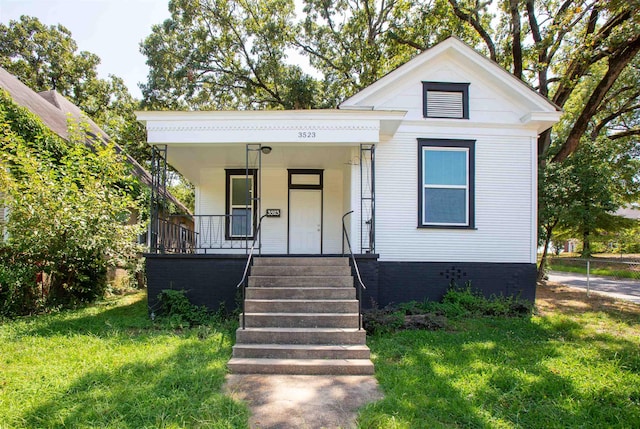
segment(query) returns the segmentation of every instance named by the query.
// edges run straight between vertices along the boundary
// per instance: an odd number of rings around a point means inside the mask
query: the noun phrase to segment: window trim
[[[457,119],[469,119],[469,87],[470,83],[432,82],[434,81],[422,81],[423,89],[423,117],[426,118]],[[463,115],[459,118],[454,118],[446,116],[429,116],[427,112],[428,92],[431,91],[454,92],[462,92],[462,99]]]
[[[418,178],[417,182],[418,194],[418,203],[417,212],[418,228],[459,229],[475,229],[475,140],[439,139],[432,139],[420,138],[418,141]],[[462,224],[430,223],[424,222],[424,212],[423,197],[425,187],[423,173],[423,153],[425,148],[466,149],[467,153],[467,169],[468,173],[467,178],[468,188],[466,205],[467,213],[467,224]]]
[[[253,195],[251,199],[252,221],[252,231],[250,236],[232,236],[231,231],[231,178],[239,176],[246,177],[247,173],[247,169],[225,169],[226,174],[225,185],[225,240],[230,241],[240,241],[253,240],[257,225],[257,211],[255,205],[255,203],[258,197],[257,194],[258,187],[257,180],[257,169],[249,169],[248,172],[253,181]]]

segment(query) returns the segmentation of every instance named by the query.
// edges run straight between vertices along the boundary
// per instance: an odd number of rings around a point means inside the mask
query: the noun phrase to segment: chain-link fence
[[[577,287],[585,288],[588,294],[592,291],[609,293],[624,298],[628,295],[632,301],[640,302],[640,255],[625,255],[621,257],[601,257],[583,258],[561,257],[550,257],[547,264],[549,280]]]

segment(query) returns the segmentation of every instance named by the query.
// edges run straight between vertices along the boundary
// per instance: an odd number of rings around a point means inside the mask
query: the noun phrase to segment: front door
[[[292,189],[289,194],[290,201],[289,222],[289,253],[294,254],[321,254],[322,217],[322,190]]]
[[[322,216],[323,204],[323,171],[306,169],[288,169],[288,176],[289,200],[288,254],[322,254],[322,238],[323,220]]]

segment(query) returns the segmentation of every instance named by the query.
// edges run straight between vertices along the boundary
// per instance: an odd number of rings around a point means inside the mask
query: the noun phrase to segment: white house
[[[488,294],[518,294],[527,299],[534,299],[537,234],[537,136],[560,119],[560,109],[510,74],[453,36],[428,50],[330,110],[260,111],[137,112],[138,119],[146,124],[149,142],[156,150],[156,173],[161,172],[164,159],[195,185],[195,233],[163,229],[164,220],[156,219],[154,246],[146,259],[150,294],[169,287],[190,289],[195,300],[217,308],[219,302],[232,300],[250,248],[256,242],[256,253],[264,255],[336,255],[348,251],[343,236],[343,221],[367,289],[364,304],[440,298],[452,281],[460,285],[466,282]]]

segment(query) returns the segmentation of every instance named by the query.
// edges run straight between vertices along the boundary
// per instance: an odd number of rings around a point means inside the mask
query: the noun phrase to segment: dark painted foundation
[[[158,311],[158,294],[165,289],[185,290],[191,303],[198,306],[203,305],[212,310],[216,311],[222,308],[227,312],[233,311],[239,303],[239,292],[236,287],[242,276],[247,259],[246,255],[170,255],[146,254],[146,266],[149,312]]]
[[[362,296],[362,308],[368,308],[411,301],[440,301],[453,281],[457,286],[463,286],[469,281],[473,289],[478,290],[486,296],[515,296],[531,302],[535,301],[536,277],[536,264],[447,262],[391,262],[379,261],[376,254],[355,255],[362,280],[366,287]],[[150,312],[158,309],[157,296],[164,289],[183,289],[193,304],[204,305],[213,310],[223,308],[227,311],[233,311],[238,305],[239,291],[235,288],[241,278],[246,262],[246,255],[161,255],[151,254],[146,256],[146,263],[149,303]],[[352,270],[355,285],[355,271],[352,263]]]

